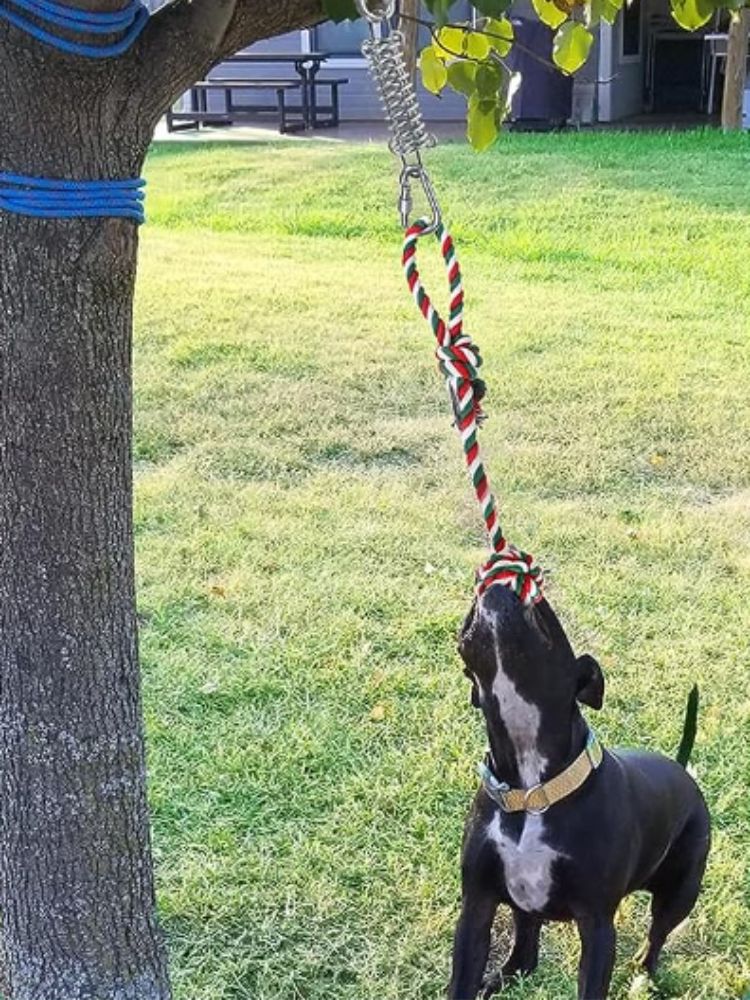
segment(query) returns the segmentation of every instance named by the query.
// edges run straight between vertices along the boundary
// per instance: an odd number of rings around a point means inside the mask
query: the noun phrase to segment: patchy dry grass
[[[391,161],[379,148],[285,144],[156,148],[149,163],[151,224],[144,230],[137,329],[137,521],[144,667],[161,906],[173,953],[177,1000],[434,1000],[445,986],[458,899],[458,845],[484,739],[454,653],[454,635],[467,602],[482,539],[432,357],[430,339],[402,286]],[[455,145],[430,156],[463,255],[470,328],[483,348],[491,417],[483,438],[510,535],[552,569],[551,597],[579,648],[594,651],[606,667],[609,695],[597,724],[605,741],[674,750],[689,685],[698,679],[704,698],[695,764],[715,817],[715,845],[701,904],[665,954],[660,996],[702,1000],[738,998],[750,987],[750,682],[747,675],[750,622],[750,196],[748,139],[699,134],[509,137],[483,158]],[[578,946],[572,928],[547,930],[539,974],[506,993],[513,1000],[573,997]],[[631,960],[646,928],[645,900],[631,898],[622,909],[614,998],[643,997]]]

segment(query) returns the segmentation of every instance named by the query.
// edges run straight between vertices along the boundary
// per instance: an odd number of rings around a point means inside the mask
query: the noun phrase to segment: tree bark
[[[726,131],[737,130],[742,127],[742,114],[747,68],[748,42],[750,34],[750,10],[743,8],[734,14],[730,23],[722,105],[722,128]]]
[[[408,70],[413,78],[416,74],[418,55],[418,36],[419,24],[413,19],[419,17],[420,5],[420,0],[401,0],[401,14],[408,16],[400,18],[399,29],[404,37],[404,47]]]
[[[169,1000],[170,991],[165,953],[155,914],[135,617],[131,460],[132,416],[131,339],[138,230],[126,219],[40,220],[0,212],[0,798],[0,903],[6,1000]],[[0,21],[0,171],[59,178],[125,178],[139,175],[156,120],[178,93],[231,47],[302,24],[320,10],[318,4],[246,0],[179,0],[154,19],[131,52],[116,60],[93,61],[64,56]],[[123,0],[82,0],[79,6],[95,10],[115,10]]]
[[[137,239],[136,226],[124,220],[40,220],[0,213],[0,793],[0,899],[7,984],[12,1000],[164,1000],[169,996],[165,956],[156,923],[150,855],[135,616],[131,500],[131,323]],[[92,64],[56,55],[8,32],[1,47],[2,169],[51,177],[126,177],[138,175],[147,146],[134,74],[117,63]]]

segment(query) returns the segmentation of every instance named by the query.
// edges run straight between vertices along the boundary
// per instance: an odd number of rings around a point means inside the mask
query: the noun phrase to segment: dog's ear
[[[577,681],[577,692],[576,696],[578,701],[596,710],[601,709],[603,703],[605,683],[603,674],[599,664],[595,658],[588,654],[584,654],[576,659]]]

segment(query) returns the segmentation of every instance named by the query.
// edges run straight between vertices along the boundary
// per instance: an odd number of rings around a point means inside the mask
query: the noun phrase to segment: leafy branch
[[[502,34],[474,26],[471,31],[476,34],[480,34],[490,39],[497,39],[508,43],[548,69],[556,69],[555,64],[529,47],[515,39],[513,31]],[[434,23],[421,18],[417,18],[401,13],[401,19],[411,21],[429,29],[434,44],[437,44],[449,54],[457,58],[468,58],[461,53],[446,49],[444,44],[439,41],[439,32]],[[446,27],[463,30],[463,26],[456,23],[448,23]],[[495,54],[494,58],[501,58]]]
[[[403,13],[402,18],[430,30],[431,43],[419,55],[419,65],[422,82],[426,89],[439,96],[447,85],[467,98],[468,106],[468,136],[474,148],[485,149],[494,142],[507,115],[514,91],[520,84],[520,76],[507,65],[506,58],[513,48],[547,68],[556,68],[568,76],[577,72],[587,62],[593,43],[593,30],[603,21],[614,24],[626,0],[530,0],[539,20],[553,31],[551,61],[516,39],[512,23],[507,16],[513,0],[472,0],[472,7],[480,17],[476,23],[454,23],[449,19],[456,0],[421,0],[432,20]],[[706,24],[719,8],[738,9],[750,0],[670,0],[672,15],[677,24],[688,30],[694,30]],[[325,12],[335,21],[359,18],[355,0],[323,0]],[[388,0],[367,0],[373,10]]]

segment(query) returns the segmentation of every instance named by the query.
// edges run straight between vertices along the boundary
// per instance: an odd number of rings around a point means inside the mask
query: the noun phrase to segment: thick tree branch
[[[256,41],[319,22],[323,17],[322,0],[174,0],[153,15],[134,55],[143,68],[143,84],[149,88],[148,105],[152,118],[157,119],[194,82],[204,76],[212,65]]]
[[[262,3],[257,0],[237,0],[234,16],[220,46],[218,56],[223,58],[263,38],[271,37],[295,29],[312,26],[324,19],[322,0],[266,0]]]
[[[400,7],[399,29],[404,37],[404,47],[408,69],[412,79],[415,77],[418,58],[418,32],[419,28],[418,19],[420,4],[420,0],[402,0]]]
[[[215,59],[215,55],[235,12],[238,0],[173,0],[153,14],[134,53],[143,68],[142,82],[149,90],[147,103],[154,118],[159,118],[165,109],[193,82],[202,76]]]

